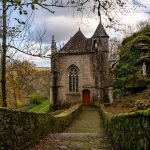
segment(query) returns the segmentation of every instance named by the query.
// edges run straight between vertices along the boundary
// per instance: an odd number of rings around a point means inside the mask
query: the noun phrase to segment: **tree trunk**
[[[3,0],[2,3],[2,18],[3,16],[2,21],[3,19],[2,28],[2,49],[1,62],[1,66],[2,72],[1,70],[2,76],[2,81],[1,79],[2,85],[2,105],[3,107],[7,107],[6,92],[6,53],[7,49],[6,42],[6,37],[7,33],[6,28],[6,6],[7,0]]]
[[[9,70],[13,72],[9,73],[11,74],[12,82],[13,93],[14,99],[15,108],[17,108],[16,97],[16,90],[14,78],[14,74],[13,70]]]

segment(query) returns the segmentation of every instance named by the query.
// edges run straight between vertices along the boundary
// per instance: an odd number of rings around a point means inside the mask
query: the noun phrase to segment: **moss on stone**
[[[150,147],[150,124],[150,109],[135,112],[123,114],[117,116],[109,117],[103,106],[102,105],[100,110],[106,127],[112,136],[114,143],[118,145],[119,149],[130,150],[136,149],[137,150],[148,150]]]
[[[18,150],[29,149],[37,143],[41,137],[46,136],[48,133],[53,132],[60,132],[65,130],[70,124],[79,112],[82,105],[78,105],[69,111],[64,115],[60,117],[56,117],[49,113],[41,113],[25,112],[16,110],[12,110],[4,108],[0,108],[0,149],[5,149]]]
[[[57,115],[54,116],[56,117],[64,117],[72,113],[81,106],[80,102],[79,104],[77,104],[73,106],[68,109]]]

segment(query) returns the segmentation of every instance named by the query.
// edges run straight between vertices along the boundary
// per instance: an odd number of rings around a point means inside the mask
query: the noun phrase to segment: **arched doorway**
[[[90,91],[88,90],[83,90],[82,95],[82,103],[85,107],[86,106],[90,105]]]

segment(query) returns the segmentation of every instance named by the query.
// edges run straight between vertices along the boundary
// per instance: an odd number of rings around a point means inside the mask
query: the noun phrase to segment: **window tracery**
[[[78,68],[74,65],[72,65],[69,70],[69,91],[72,92],[78,92],[79,84],[79,78],[78,73],[79,75]]]

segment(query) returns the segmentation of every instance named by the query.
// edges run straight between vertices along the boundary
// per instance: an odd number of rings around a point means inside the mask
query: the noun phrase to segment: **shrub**
[[[38,93],[34,93],[30,95],[29,96],[29,100],[31,104],[40,104],[43,99],[43,97]]]
[[[22,100],[17,99],[16,101],[16,105],[17,107],[21,107],[23,104]]]

